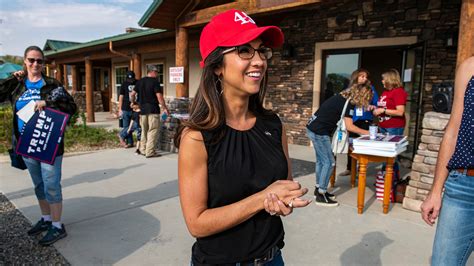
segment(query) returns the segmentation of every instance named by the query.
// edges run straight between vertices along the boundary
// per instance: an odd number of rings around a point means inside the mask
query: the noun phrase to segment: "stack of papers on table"
[[[388,135],[378,134],[375,140],[370,140],[369,135],[364,135],[360,137],[353,140],[353,153],[364,154],[379,156],[394,157],[406,150],[408,145],[407,137],[402,135]]]

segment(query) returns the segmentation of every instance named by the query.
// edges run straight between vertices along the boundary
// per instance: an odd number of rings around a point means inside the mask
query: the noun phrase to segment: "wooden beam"
[[[274,1],[266,0],[254,1],[250,0],[244,1],[241,0],[236,2],[195,11],[187,14],[179,24],[180,27],[194,27],[201,26],[209,22],[212,17],[222,12],[233,8],[241,10],[250,15],[258,15],[266,13],[275,13],[298,8],[312,4],[319,3],[323,0],[311,0],[289,1]]]
[[[56,79],[61,83],[63,84],[63,80],[62,82],[63,76],[63,65],[61,64],[57,64],[56,67],[55,79]]]
[[[75,93],[77,90],[77,67],[74,65],[71,66],[72,85],[71,83],[72,87],[72,94],[76,94]]]
[[[176,66],[180,67],[184,67],[184,83],[180,83],[176,84],[176,97],[189,97],[189,59],[188,36],[188,32],[186,28],[181,27],[177,29],[176,36]]]
[[[457,58],[457,66],[469,57],[474,56],[474,35],[473,31],[474,27],[474,0],[463,0],[461,9],[459,29],[458,45]]]
[[[63,85],[66,90],[68,90],[68,79],[67,66],[65,63],[63,66]]]
[[[86,57],[85,60],[85,70],[86,92],[86,104],[87,122],[95,122],[94,105],[94,101],[93,80],[93,76],[92,63],[90,59],[91,58]]]
[[[132,55],[133,61],[133,70],[131,70],[135,73],[135,77],[138,79],[140,79],[142,74],[141,71],[141,54],[135,53]]]

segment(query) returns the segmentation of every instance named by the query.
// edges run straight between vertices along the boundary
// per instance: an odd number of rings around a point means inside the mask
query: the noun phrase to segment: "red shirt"
[[[408,94],[405,91],[403,87],[398,87],[400,88],[395,88],[391,90],[384,90],[377,103],[377,107],[382,108],[386,107],[388,111],[389,110],[395,110],[397,105],[406,105],[407,98]],[[404,128],[406,122],[405,115],[401,116],[392,116],[381,114],[379,117],[379,126],[382,128]]]

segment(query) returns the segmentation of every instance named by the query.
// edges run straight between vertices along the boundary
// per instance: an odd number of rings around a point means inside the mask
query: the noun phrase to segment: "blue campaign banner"
[[[19,139],[16,149],[17,153],[49,164],[53,164],[60,143],[69,117],[69,115],[65,113],[49,108],[44,108],[43,111],[37,111],[24,126],[22,134]]]

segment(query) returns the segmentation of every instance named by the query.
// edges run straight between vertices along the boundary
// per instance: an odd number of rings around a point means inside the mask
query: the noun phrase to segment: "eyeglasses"
[[[27,60],[30,64],[34,64],[35,61],[36,63],[41,65],[45,62],[44,61],[43,59],[27,58]]]
[[[222,54],[224,54],[237,50],[237,52],[240,58],[247,60],[249,60],[253,58],[255,54],[255,51],[257,51],[259,55],[262,60],[268,60],[272,58],[273,52],[271,48],[267,47],[260,47],[256,49],[248,45],[240,45],[242,46],[237,46],[229,48],[223,51]]]

